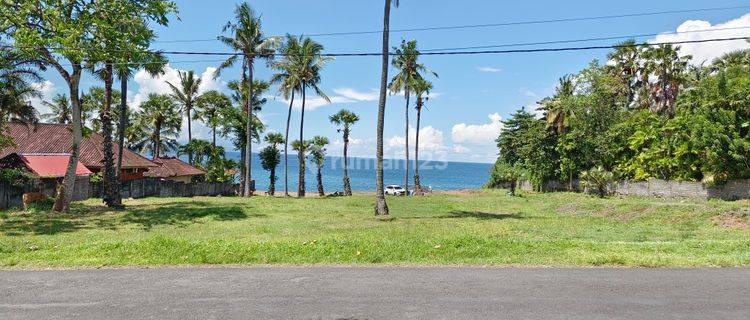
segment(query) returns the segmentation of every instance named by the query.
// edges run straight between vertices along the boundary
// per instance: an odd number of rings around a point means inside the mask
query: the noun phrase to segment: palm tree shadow
[[[185,225],[189,223],[196,223],[196,220],[208,217],[216,221],[224,221],[241,220],[250,217],[240,206],[218,206],[205,202],[195,201],[188,203],[178,203],[155,207],[150,206],[140,209],[136,206],[131,207],[131,212],[122,217],[121,221],[125,223],[131,223],[140,225],[147,230],[159,225]],[[265,217],[265,214],[253,214],[252,217]]]
[[[526,219],[517,213],[492,213],[477,211],[453,211],[447,216],[443,216],[438,218],[474,218],[482,220],[494,220],[517,219]]]

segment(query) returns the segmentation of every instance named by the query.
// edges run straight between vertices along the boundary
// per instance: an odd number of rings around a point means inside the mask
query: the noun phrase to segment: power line
[[[515,21],[483,24],[463,25],[427,27],[392,29],[389,31],[392,33],[446,30],[469,29],[524,25],[532,25],[554,23],[606,20],[636,17],[667,15],[685,13],[724,11],[740,9],[750,9],[750,5],[742,6],[714,7],[679,10],[674,10],[611,15],[607,15],[583,17],[563,18],[535,20]],[[306,36],[314,37],[335,36],[361,35],[382,33],[382,30],[372,30],[368,31],[350,31],[323,33],[307,34]],[[153,43],[180,43],[203,42],[217,41],[217,39],[198,39],[176,40],[158,40]]]
[[[707,29],[693,30],[674,32],[643,34],[620,36],[615,36],[599,37],[575,39],[563,40],[554,40],[538,42],[530,42],[514,43],[491,45],[484,45],[474,46],[458,47],[445,48],[423,49],[419,52],[442,51],[459,50],[478,49],[525,46],[542,45],[569,43],[585,42],[622,39],[630,39],[668,35],[676,35],[696,33],[737,30],[750,29],[750,25],[744,27],[735,27],[725,28]]]

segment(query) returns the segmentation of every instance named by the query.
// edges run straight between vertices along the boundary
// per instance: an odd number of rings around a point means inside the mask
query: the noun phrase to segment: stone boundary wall
[[[750,199],[750,179],[736,180],[731,180],[722,185],[708,187],[699,182],[671,181],[654,179],[646,181],[620,181],[612,183],[609,188],[610,193],[617,195],[630,196],[649,196],[667,198],[723,199],[728,200]],[[570,189],[570,182],[552,181],[547,182],[542,188],[545,192],[567,191],[578,192],[583,191],[578,180],[574,180]],[[520,190],[532,191],[533,187],[528,181],[524,181],[520,183]]]
[[[235,196],[239,186],[229,182],[221,183],[207,182],[185,183],[149,177],[121,183],[121,194],[123,199],[153,197],[181,197],[204,196]],[[0,209],[4,209],[22,206],[22,194],[29,192],[40,192],[50,197],[55,197],[56,188],[56,181],[48,179],[34,181],[22,187],[10,185],[5,183],[0,183]],[[73,202],[92,198],[100,198],[102,193],[102,187],[100,183],[91,183],[87,177],[77,179],[73,196]]]

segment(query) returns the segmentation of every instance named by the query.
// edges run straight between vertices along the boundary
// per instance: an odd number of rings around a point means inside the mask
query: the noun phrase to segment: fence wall
[[[610,184],[609,188],[609,192],[616,195],[649,196],[668,198],[723,199],[728,200],[750,199],[750,179],[738,180],[732,180],[723,185],[708,187],[699,182],[672,181],[660,180],[655,179],[646,181],[620,181]],[[573,180],[572,187],[570,182],[552,181],[545,183],[542,187],[542,191],[548,192],[563,191],[568,191],[579,192],[584,191],[578,180]],[[520,184],[520,189],[529,191],[534,189],[530,183],[525,181]]]
[[[128,181],[121,183],[121,194],[123,198],[170,197],[215,196],[221,195],[226,196],[235,195],[238,185],[229,182],[223,183],[206,182],[186,183],[147,177],[142,179]],[[0,209],[22,206],[22,194],[29,192],[40,192],[50,197],[54,197],[56,190],[56,182],[53,178],[35,181],[20,187],[0,182]],[[100,198],[103,192],[101,183],[93,183],[87,178],[79,178],[76,182],[73,194],[73,202],[92,198]]]

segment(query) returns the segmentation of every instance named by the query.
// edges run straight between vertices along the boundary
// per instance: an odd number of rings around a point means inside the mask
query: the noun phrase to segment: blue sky
[[[551,93],[560,76],[578,71],[594,59],[604,59],[607,51],[581,51],[577,52],[463,56],[425,56],[420,59],[440,76],[434,80],[434,95],[423,114],[421,144],[423,157],[441,160],[493,162],[496,152],[493,141],[501,128],[499,121],[521,106],[534,107],[536,101]],[[473,29],[392,33],[391,44],[396,45],[403,39],[417,39],[421,49],[557,40],[667,32],[723,27],[750,26],[750,18],[744,16],[749,10],[732,10],[591,21]],[[737,1],[625,1],[621,2],[585,1],[422,1],[406,0],[392,13],[391,24],[393,29],[403,28],[475,24],[591,16],[744,5],[749,3]],[[354,127],[352,153],[357,156],[374,157],[375,122],[380,71],[379,57],[341,57],[329,64],[323,75],[322,87],[334,100],[333,104],[323,105],[313,98],[307,101],[312,106],[306,113],[305,136],[326,135],[334,142],[329,149],[332,154],[340,153],[340,136],[326,118],[344,107],[359,114],[363,120]],[[262,15],[265,32],[270,35],[370,30],[382,29],[382,1],[280,1],[250,1],[251,6]],[[175,20],[166,28],[157,28],[160,41],[214,39],[231,17],[235,1],[178,1],[180,20]],[[386,157],[403,157],[404,127],[404,100],[402,96],[389,96],[386,116]],[[208,76],[212,67],[219,65],[218,57],[170,56],[170,68],[195,71],[205,75],[204,89],[225,90],[225,83],[238,77],[238,69],[227,72],[215,80]],[[315,37],[330,52],[378,52],[380,45],[380,34]],[[130,99],[135,105],[149,92],[166,92],[165,79],[173,79],[176,73],[170,74],[161,79],[150,79],[141,73],[131,83]],[[261,116],[272,130],[283,132],[287,104],[272,91]],[[727,51],[746,47],[747,43],[740,42],[693,45],[686,50],[701,58],[711,58]],[[226,51],[216,40],[185,43],[157,42],[153,49],[203,51]],[[701,37],[724,37],[750,34],[749,29],[662,37],[666,40]],[[46,96],[67,91],[58,75],[47,72],[49,82],[43,89]],[[259,65],[255,78],[268,79],[273,72]],[[292,115],[292,136],[298,137],[299,112]],[[208,129],[198,126],[196,136],[208,138]],[[83,88],[99,84],[88,76],[83,82]],[[613,44],[612,40],[586,44]],[[412,127],[415,116],[412,108]]]

